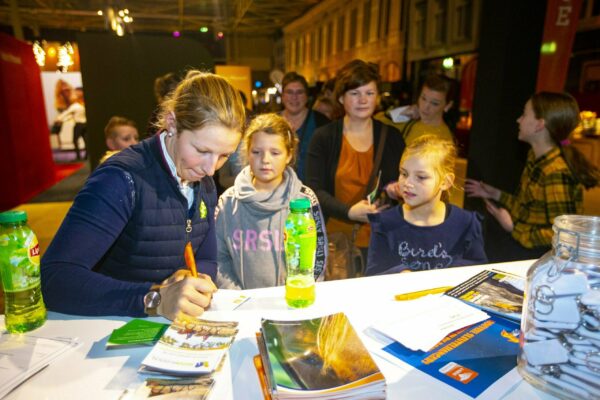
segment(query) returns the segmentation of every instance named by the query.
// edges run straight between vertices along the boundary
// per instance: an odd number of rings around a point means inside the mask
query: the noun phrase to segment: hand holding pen
[[[186,262],[187,270],[181,270],[177,271],[166,280],[164,281],[160,291],[163,299],[162,303],[159,307],[159,314],[169,319],[173,320],[181,313],[189,317],[199,317],[209,305],[213,294],[217,289],[210,276],[203,274],[198,274],[193,250],[189,241],[184,252],[184,257]]]

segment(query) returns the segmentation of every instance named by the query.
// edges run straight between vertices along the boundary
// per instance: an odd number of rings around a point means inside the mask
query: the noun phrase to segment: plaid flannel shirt
[[[508,210],[512,218],[514,226],[511,236],[526,248],[545,247],[551,245],[553,233],[552,226],[555,217],[565,214],[581,214],[583,205],[583,193],[582,188],[570,171],[557,146],[536,160],[532,150],[529,151],[525,168],[522,175],[519,188],[515,195],[502,192],[499,201],[500,205]]]

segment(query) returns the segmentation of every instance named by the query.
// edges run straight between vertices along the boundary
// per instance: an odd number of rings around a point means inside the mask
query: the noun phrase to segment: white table
[[[291,310],[285,304],[283,287],[249,290],[245,292],[252,298],[237,310],[225,312],[208,311],[203,315],[210,319],[235,320],[240,321],[240,332],[230,350],[229,361],[216,376],[216,382],[210,400],[245,399],[262,399],[259,384],[251,358],[258,353],[255,337],[261,318],[295,319],[323,315],[341,311],[345,312],[367,345],[369,340],[361,331],[381,316],[377,306],[392,300],[394,294],[420,290],[434,287],[455,285],[486,268],[495,268],[524,275],[533,261],[524,261],[483,266],[454,268],[424,272],[381,276],[319,283],[317,287],[317,300],[313,306],[302,310]],[[125,388],[134,388],[144,380],[135,372],[150,348],[105,350],[106,339],[112,330],[122,325],[129,318],[113,317],[92,318],[50,313],[46,324],[35,332],[40,335],[61,336],[77,336],[83,345],[66,354],[9,394],[5,399],[61,399],[119,399]],[[388,399],[468,399],[468,397],[421,372],[408,366],[400,366],[375,357],[388,383]],[[517,384],[507,389],[501,399],[554,399],[550,396],[537,390],[522,380]]]

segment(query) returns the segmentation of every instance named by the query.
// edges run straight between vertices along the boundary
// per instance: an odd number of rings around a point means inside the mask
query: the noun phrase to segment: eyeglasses
[[[284,92],[283,93],[288,96],[298,96],[305,95],[307,91],[299,89],[301,90],[284,90]]]

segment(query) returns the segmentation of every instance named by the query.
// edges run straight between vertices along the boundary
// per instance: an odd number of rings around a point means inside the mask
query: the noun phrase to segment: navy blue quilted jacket
[[[78,195],[42,260],[42,289],[45,302],[50,310],[79,315],[119,315],[144,316],[142,299],[153,283],[159,283],[177,270],[185,268],[184,246],[190,240],[194,248],[199,271],[210,275],[214,281],[216,274],[216,240],[213,215],[216,202],[216,193],[213,179],[208,176],[194,186],[194,204],[189,210],[185,197],[181,194],[161,152],[159,136],[157,135],[110,158],[92,174]]]

